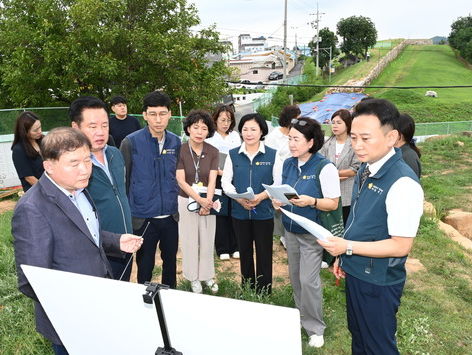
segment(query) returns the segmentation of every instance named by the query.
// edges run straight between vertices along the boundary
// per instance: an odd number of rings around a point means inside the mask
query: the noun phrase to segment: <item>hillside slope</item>
[[[371,86],[415,86],[438,85],[472,85],[472,71],[457,59],[449,46],[439,45],[430,45],[426,46],[408,46],[400,56],[388,66],[378,78],[372,82]],[[410,89],[406,90],[396,89],[367,89],[366,93],[372,96],[389,99],[397,105],[400,110],[409,114],[418,122],[457,121],[471,120],[472,114],[472,88],[446,88],[442,89],[431,89],[438,93],[438,98],[424,97],[425,92],[429,89]]]

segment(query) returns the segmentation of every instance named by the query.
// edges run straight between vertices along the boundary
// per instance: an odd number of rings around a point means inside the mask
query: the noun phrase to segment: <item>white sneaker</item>
[[[240,258],[240,254],[239,251],[234,252],[231,256],[233,257],[231,258],[238,259]]]
[[[322,347],[324,344],[324,339],[323,335],[319,335],[313,334],[315,335],[310,336],[309,341],[309,346],[313,347],[318,348]]]
[[[220,260],[230,260],[230,255],[226,253],[225,254],[221,254],[220,256]]]
[[[191,281],[191,288],[193,293],[202,293],[202,286],[200,281],[198,280],[194,280],[196,281]]]
[[[217,293],[219,289],[219,288],[217,284],[214,280],[215,279],[209,279],[211,280],[204,281],[204,282],[209,289],[210,289],[212,293]]]
[[[329,266],[325,261],[322,261],[321,266],[322,269],[326,269],[330,267]]]

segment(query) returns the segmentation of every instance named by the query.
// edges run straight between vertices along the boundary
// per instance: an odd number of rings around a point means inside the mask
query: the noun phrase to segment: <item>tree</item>
[[[329,66],[329,48],[332,47],[332,59],[339,54],[339,50],[337,47],[338,39],[335,33],[331,31],[327,27],[319,30],[319,36],[321,40],[319,44],[319,48],[323,48],[328,50],[320,50],[319,57],[319,66],[322,68]],[[310,41],[308,45],[310,47],[311,53],[316,63],[316,42]]]
[[[451,32],[448,39],[451,46],[455,49],[459,51],[460,55],[468,61],[472,63],[472,16],[470,15],[466,17],[459,17],[451,26]]]
[[[377,38],[377,31],[374,24],[369,18],[361,16],[352,16],[345,19],[342,18],[337,25],[337,33],[342,39],[341,51],[347,55],[345,56],[353,55],[357,57],[361,56],[366,58],[368,49],[376,44]]]
[[[129,98],[132,110],[140,110],[139,104],[146,93],[158,89],[165,90],[173,99],[185,101],[186,108],[203,107],[213,104],[226,90],[225,77],[229,71],[223,61],[211,63],[206,59],[208,54],[223,53],[226,49],[219,41],[219,35],[214,28],[207,28],[195,33],[190,28],[200,23],[194,4],[187,5],[186,0],[5,0],[0,2],[0,96],[5,98],[4,103],[15,106],[50,105],[68,104],[80,95],[94,95],[106,100],[116,94],[123,94]]]

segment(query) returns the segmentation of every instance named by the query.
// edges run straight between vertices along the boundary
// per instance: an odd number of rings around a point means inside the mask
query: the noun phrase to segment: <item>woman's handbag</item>
[[[323,211],[319,210],[318,212],[320,223],[324,228],[331,232],[332,235],[338,237],[343,238],[344,234],[344,227],[342,205],[342,201],[340,196],[339,199],[337,209],[330,211]],[[319,185],[319,191],[322,191],[321,188],[319,177],[321,171],[324,166],[330,162],[328,160],[324,165],[322,160],[318,165],[315,171],[317,178],[317,182]],[[327,262],[330,266],[334,261],[334,257],[325,250],[323,252],[323,261]]]

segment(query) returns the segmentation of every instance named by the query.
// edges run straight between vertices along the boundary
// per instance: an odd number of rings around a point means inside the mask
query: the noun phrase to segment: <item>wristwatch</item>
[[[350,242],[348,242],[346,251],[346,255],[351,256],[353,254],[352,243]]]

